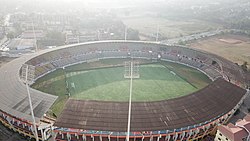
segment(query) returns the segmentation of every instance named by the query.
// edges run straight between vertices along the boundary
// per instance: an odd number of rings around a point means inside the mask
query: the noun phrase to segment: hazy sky
[[[75,9],[94,8],[120,8],[133,7],[137,7],[148,6],[149,7],[156,4],[164,6],[169,6],[171,5],[178,8],[178,6],[182,5],[182,7],[186,7],[194,5],[199,5],[224,2],[225,3],[234,3],[232,2],[238,3],[242,1],[247,1],[245,0],[0,0],[0,11],[3,11],[12,10],[24,10],[28,11],[29,10],[31,11],[35,9],[36,10],[57,10],[63,12],[64,10],[66,11],[69,9]]]
[[[14,5],[30,4],[34,3],[35,4],[49,5],[62,4],[67,4],[72,5],[79,4],[97,6],[105,6],[109,7],[118,6],[130,5],[139,4],[150,4],[160,2],[164,2],[177,3],[175,4],[182,3],[199,3],[216,1],[223,1],[221,0],[0,0],[0,2],[2,6],[8,3],[14,4]],[[235,1],[233,0],[223,0],[226,1]]]

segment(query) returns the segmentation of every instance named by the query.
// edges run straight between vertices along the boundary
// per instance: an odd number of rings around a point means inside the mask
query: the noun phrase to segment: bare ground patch
[[[190,44],[189,47],[198,49],[206,51],[211,53],[216,54],[225,58],[235,63],[242,64],[245,62],[249,62],[247,63],[250,64],[250,38],[246,36],[240,35],[233,35],[230,34],[226,35],[220,35],[212,37],[205,39],[195,41]],[[249,64],[248,67],[250,67]]]
[[[243,41],[235,39],[229,39],[231,38],[225,39],[227,38],[222,38],[218,40],[222,41],[220,42],[224,42],[230,44],[239,44],[243,42]]]

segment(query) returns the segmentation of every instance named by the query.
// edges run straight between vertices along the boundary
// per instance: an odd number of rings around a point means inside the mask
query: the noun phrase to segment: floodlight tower
[[[78,33],[78,45],[80,42],[80,35]]]
[[[72,96],[71,95],[69,88],[69,84],[68,84],[66,71],[64,66],[62,67],[65,79],[66,89],[68,97]]]
[[[33,37],[35,41],[35,50],[37,53],[38,49],[37,44],[37,39],[34,26],[34,22],[36,14],[36,13],[34,10],[35,15],[34,13],[34,17],[31,17],[32,23],[32,27]],[[37,7],[38,1],[36,0],[34,0],[32,4],[33,4],[33,8],[36,9],[37,9]]]
[[[98,42],[100,39],[100,32],[101,31],[97,30],[97,34]]]
[[[130,137],[130,133],[131,119],[131,114],[132,100],[132,90],[133,82],[132,84],[133,80],[133,76],[132,78],[133,74],[133,58],[132,61],[130,63],[130,77],[131,75],[130,79],[130,83],[129,98],[129,102],[128,117],[128,123],[127,128],[126,141],[129,141]]]
[[[125,25],[125,32],[124,37],[125,35],[124,39],[126,42],[127,38],[127,27]]]
[[[37,44],[37,39],[34,27],[34,23],[32,19],[32,27],[33,35],[35,42],[35,51],[37,52],[38,51]]]
[[[33,108],[31,96],[30,97],[29,85],[33,83],[35,75],[35,67],[31,65],[23,64],[22,68],[22,72],[21,76],[24,81],[25,81],[27,92],[29,103],[30,108],[31,112],[31,114],[33,122],[33,129],[35,132],[34,136],[35,136],[36,141],[39,141],[36,125],[36,121],[35,120]]]
[[[156,42],[158,42],[159,34],[159,23],[157,26],[156,38]]]

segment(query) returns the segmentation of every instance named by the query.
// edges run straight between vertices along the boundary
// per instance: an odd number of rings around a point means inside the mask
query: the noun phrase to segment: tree
[[[2,17],[0,17],[0,26],[4,26],[4,21]]]
[[[241,67],[243,70],[243,71],[247,72],[248,68],[247,66],[248,64],[249,63],[245,62],[241,65]]]
[[[14,35],[15,37],[21,34],[22,32],[21,26],[20,23],[14,23],[13,26],[15,30]]]
[[[6,33],[8,34],[6,35],[8,39],[13,39],[14,37],[14,33],[12,32],[8,32],[10,33]]]
[[[54,40],[56,44],[60,45],[64,44],[65,40],[64,34],[62,32],[54,31],[50,31],[52,32],[48,32],[46,36],[48,39]]]
[[[241,111],[240,111],[238,108],[234,114],[234,116],[238,115]]]
[[[137,30],[135,30],[131,28],[129,28],[127,32],[128,32],[127,39],[132,40],[140,40],[139,35],[139,31]]]
[[[217,64],[217,62],[213,60],[212,62],[212,66],[213,65]]]
[[[179,45],[186,45],[186,41],[184,41],[180,39],[178,42]]]
[[[56,46],[63,45],[65,42],[65,37],[63,33],[56,31],[50,31],[45,35],[47,36],[43,39],[38,41],[38,43],[39,47],[50,46]]]

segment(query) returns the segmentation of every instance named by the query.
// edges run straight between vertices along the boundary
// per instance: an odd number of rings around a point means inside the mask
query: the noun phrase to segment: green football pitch
[[[52,111],[57,114],[60,113],[68,97],[67,93],[70,92],[70,98],[77,99],[111,101],[128,101],[129,97],[129,93],[130,79],[123,78],[125,70],[124,66],[103,67],[92,69],[90,63],[81,64],[69,67],[64,70],[60,69],[38,80],[33,87],[39,90],[59,96],[58,99],[52,107]],[[134,79],[133,78],[132,101],[156,101],[176,98],[187,95],[204,87],[210,83],[210,81],[208,77],[195,69],[179,64],[168,62],[159,62],[157,63],[153,63],[141,65],[139,67],[140,78]],[[110,61],[104,60],[102,61],[97,61],[101,64],[110,64]],[[114,64],[119,64],[119,61],[112,60]]]
[[[110,68],[91,70],[80,72],[73,72],[67,73],[67,81],[69,85],[69,89],[72,98],[81,99],[99,100],[118,101],[128,101],[129,93],[130,79],[125,79],[123,75],[124,75],[124,67],[116,67],[114,68]],[[140,78],[133,80],[133,84],[132,101],[153,101],[173,98],[185,95],[192,92],[196,90],[196,88],[188,83],[178,76],[173,74],[167,69],[163,66],[159,64],[153,64],[147,65],[140,66],[139,70]]]

